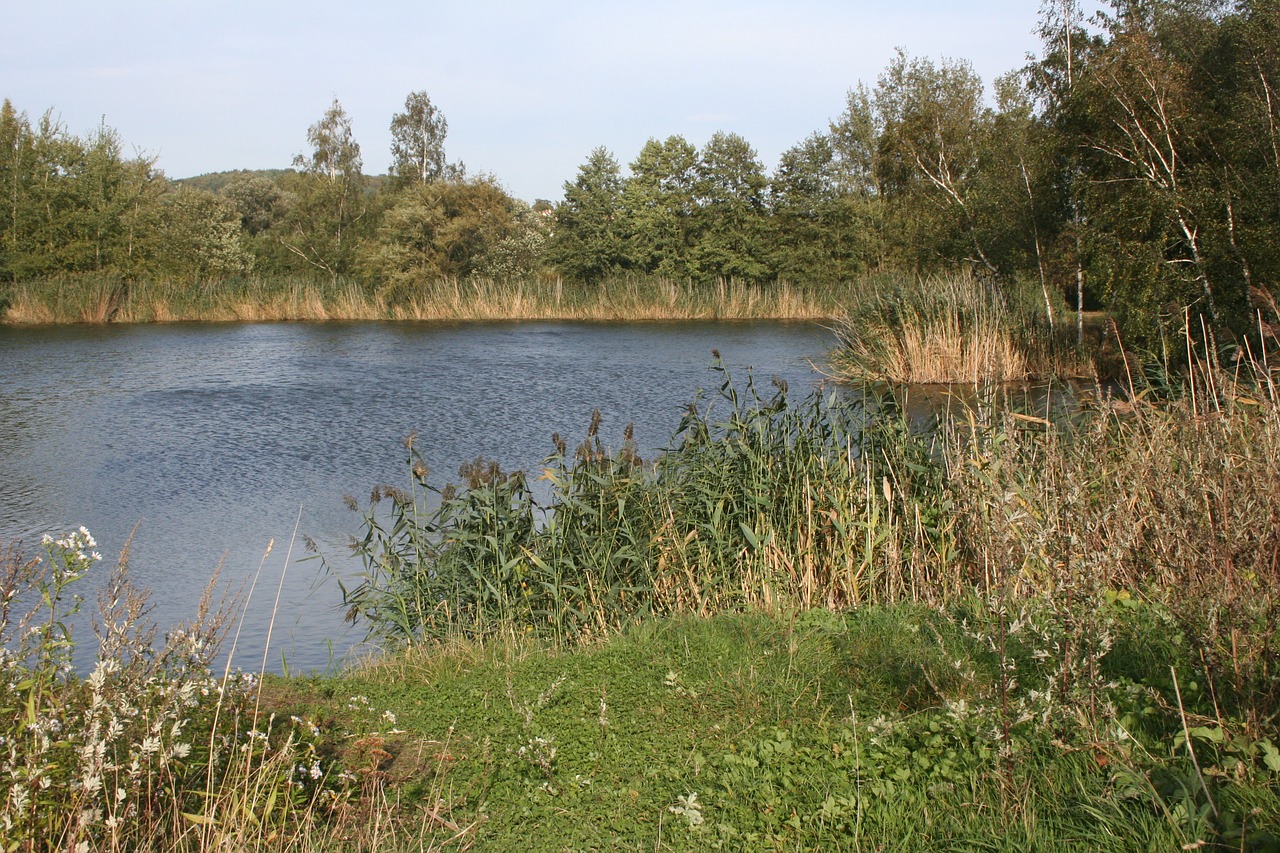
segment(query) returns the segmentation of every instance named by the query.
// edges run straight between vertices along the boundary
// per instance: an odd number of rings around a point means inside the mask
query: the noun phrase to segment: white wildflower
[[[705,821],[701,811],[702,806],[697,800],[697,793],[693,792],[686,796],[678,796],[676,804],[669,806],[668,811],[685,817],[691,826],[695,827],[700,825]]]

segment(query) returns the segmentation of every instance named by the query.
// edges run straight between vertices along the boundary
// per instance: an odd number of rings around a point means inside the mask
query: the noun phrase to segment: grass
[[[516,638],[433,647],[360,667],[338,680],[312,682],[301,689],[319,708],[350,692],[396,710],[398,724],[416,735],[435,738],[445,771],[416,802],[411,778],[405,799],[471,829],[460,839],[447,826],[428,827],[425,844],[482,850],[693,849],[1174,849],[1201,841],[1264,845],[1275,841],[1280,822],[1276,775],[1262,760],[1263,741],[1247,742],[1237,724],[1216,716],[1202,687],[1187,701],[1207,724],[1193,737],[1211,774],[1202,788],[1184,748],[1173,689],[1127,678],[1129,651],[1107,652],[1093,676],[1078,671],[1065,691],[1056,650],[1049,602],[1027,602],[1018,619],[1002,621],[998,603],[974,599],[951,610],[880,604],[841,614],[821,609],[786,615],[730,614],[649,621],[597,643],[565,647]],[[1136,649],[1158,628],[1159,614],[1138,612],[1122,601],[1100,602],[1096,619],[1117,647]],[[1174,648],[1164,662],[1191,672],[1197,667],[1193,645]],[[1238,762],[1211,742],[1231,736]],[[1007,656],[991,652],[1004,624]],[[1001,674],[1016,665],[1020,684],[1011,687]]]
[[[0,297],[0,306],[7,306],[0,319],[11,324],[205,321],[446,320],[545,320],[824,319],[835,315],[848,297],[849,287],[810,288],[784,284],[764,286],[724,281],[708,286],[657,279],[626,278],[590,285],[551,281],[434,280],[410,292],[385,290],[348,280],[257,277],[194,283],[159,280],[132,281],[106,274],[86,274],[13,284]]]
[[[966,383],[973,385],[1016,382],[1041,378],[1094,378],[1098,373],[1090,356],[1074,346],[1069,328],[1053,327],[1038,288],[1033,291],[1017,282],[1002,286],[963,275],[947,275],[924,278],[890,275],[868,279],[857,292],[850,306],[835,326],[842,345],[831,358],[836,376],[853,381],[882,381],[904,384]],[[1058,304],[1055,316],[1066,316],[1065,306]]]

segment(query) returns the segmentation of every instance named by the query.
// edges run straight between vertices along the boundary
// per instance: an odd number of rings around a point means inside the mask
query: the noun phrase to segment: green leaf
[[[1263,760],[1265,765],[1274,773],[1280,773],[1280,750],[1268,739],[1264,739],[1260,741],[1260,745],[1263,751]]]
[[[1203,726],[1192,728],[1188,732],[1189,736],[1199,739],[1206,740],[1215,743],[1222,743],[1224,735],[1221,728],[1211,728]]]

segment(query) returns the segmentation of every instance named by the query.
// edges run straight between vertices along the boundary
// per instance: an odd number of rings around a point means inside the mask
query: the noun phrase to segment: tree
[[[390,175],[400,183],[429,183],[444,178],[447,172],[444,144],[448,129],[447,119],[431,101],[425,90],[407,95],[404,112],[393,115],[390,126],[392,138]]]
[[[793,281],[831,282],[850,279],[865,271],[875,254],[871,243],[875,237],[864,218],[866,199],[864,195],[846,190],[846,179],[831,134],[815,133],[783,153],[770,183],[772,265],[780,277]]]
[[[622,182],[620,166],[608,148],[600,147],[592,151],[573,182],[565,182],[565,200],[556,207],[554,229],[547,248],[549,260],[568,278],[589,282],[598,282],[607,276],[627,268],[626,237],[622,199]]]
[[[360,148],[354,138],[350,119],[336,97],[320,119],[308,128],[307,139],[312,148],[310,156],[300,154],[295,156],[293,163],[295,167],[307,173],[321,176],[334,184],[360,178],[362,163]]]
[[[543,277],[542,265],[549,233],[548,217],[517,200],[511,199],[513,214],[510,227],[496,239],[487,240],[481,256],[473,266],[472,275],[492,280],[511,281]]]
[[[76,181],[83,220],[82,233],[86,250],[92,250],[92,257],[84,256],[81,268],[98,270],[113,269],[130,274],[137,274],[145,269],[147,256],[138,249],[154,219],[162,196],[168,182],[155,167],[155,158],[138,156],[126,160],[122,154],[123,146],[117,132],[103,123],[85,146],[85,155]]]
[[[361,247],[359,266],[363,273],[378,281],[385,291],[405,296],[426,284],[440,280],[465,278],[478,272],[494,248],[516,233],[518,204],[490,179],[483,178],[469,181],[440,181],[416,185],[396,194],[384,215],[375,236]]]
[[[981,168],[973,190],[975,223],[990,260],[1007,277],[1020,270],[1034,269],[1039,283],[1051,334],[1057,323],[1050,283],[1048,237],[1064,217],[1058,194],[1054,192],[1053,139],[1047,127],[1035,118],[1033,99],[1022,75],[1014,71],[996,79],[996,109],[987,122],[979,151]]]
[[[0,203],[3,207],[2,219],[0,219],[0,280],[14,281],[15,255],[22,243],[21,234],[27,188],[33,177],[32,146],[32,132],[25,113],[18,113],[7,97],[0,106]]]
[[[695,222],[696,202],[695,196],[698,159],[697,148],[680,136],[671,136],[664,143],[654,139],[648,140],[630,167],[630,174],[623,187],[622,198],[629,234],[627,253],[632,268],[671,279],[685,279],[694,276],[690,264],[690,251],[696,240]]]
[[[1101,41],[1086,32],[1079,0],[1042,0],[1038,31],[1044,46],[1042,57],[1027,68],[1024,80],[1046,130],[1051,184],[1063,206],[1055,228],[1050,225],[1043,237],[1046,245],[1056,244],[1061,251],[1053,252],[1054,256],[1066,260],[1075,290],[1077,345],[1083,345],[1083,316],[1086,277],[1084,243],[1085,226],[1083,165],[1077,138],[1072,129],[1078,119],[1076,84],[1080,70],[1088,66],[1090,54]]]
[[[759,281],[770,277],[764,238],[766,213],[765,195],[767,183],[763,167],[754,150],[744,138],[736,134],[717,131],[700,151],[696,185],[698,240],[692,251],[692,266],[705,278],[735,278],[751,281]]]
[[[882,171],[877,164],[881,155],[882,121],[874,106],[872,91],[862,84],[848,92],[845,110],[837,120],[830,123],[828,135],[834,158],[832,165],[842,203],[850,208],[857,221],[857,238],[868,267],[879,268],[889,264],[885,207],[886,197],[880,182]]]
[[[230,201],[210,191],[180,186],[164,194],[161,200],[159,221],[155,227],[149,268],[161,274],[188,280],[201,280],[245,273],[252,267],[252,260],[241,242],[241,224],[238,212]]]
[[[939,66],[926,59],[910,59],[901,50],[878,80],[873,100],[881,133],[877,162],[879,186],[894,197],[893,209],[898,213],[892,231],[906,239],[908,252],[919,266],[926,264],[932,255],[947,259],[961,258],[994,274],[997,270],[984,250],[970,196],[979,168],[978,142],[984,121],[982,82],[968,62],[944,59]]]
[[[292,254],[308,267],[321,270],[335,278],[350,271],[358,238],[357,228],[367,212],[360,148],[353,135],[350,120],[336,97],[321,119],[308,128],[307,138],[312,147],[311,155],[296,155],[293,165],[301,171],[294,189],[296,201],[292,206],[281,241]]]
[[[278,181],[259,174],[238,174],[227,182],[220,191],[222,197],[228,201],[239,217],[241,244],[252,257],[253,268],[260,273],[276,274],[287,273],[295,267],[296,255],[288,249],[282,239],[288,236],[290,212],[296,200],[293,194],[284,190]]]

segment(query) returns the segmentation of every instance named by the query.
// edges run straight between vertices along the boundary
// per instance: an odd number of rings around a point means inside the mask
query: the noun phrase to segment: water
[[[557,431],[573,444],[585,434],[593,408],[601,409],[605,443],[617,447],[626,424],[633,421],[642,457],[665,445],[697,388],[715,386],[720,376],[708,370],[714,347],[739,379],[752,367],[760,378],[779,376],[798,391],[820,379],[809,362],[821,363],[835,339],[812,324],[691,322],[662,324],[482,323],[177,324],[144,326],[0,328],[0,540],[19,538],[34,546],[40,535],[88,526],[109,561],[137,526],[131,549],[131,575],[153,592],[154,617],[164,627],[190,617],[215,567],[235,587],[262,573],[247,609],[235,663],[256,670],[265,654],[269,670],[311,671],[339,662],[362,633],[342,623],[338,585],[304,554],[301,536],[310,536],[343,573],[354,569],[344,544],[359,531],[359,518],[342,507],[344,494],[364,500],[376,484],[409,485],[402,440],[412,431],[437,483],[456,480],[458,465],[479,455],[499,460],[506,470],[536,467],[552,450],[550,435]],[[275,611],[269,651],[265,639]]]

